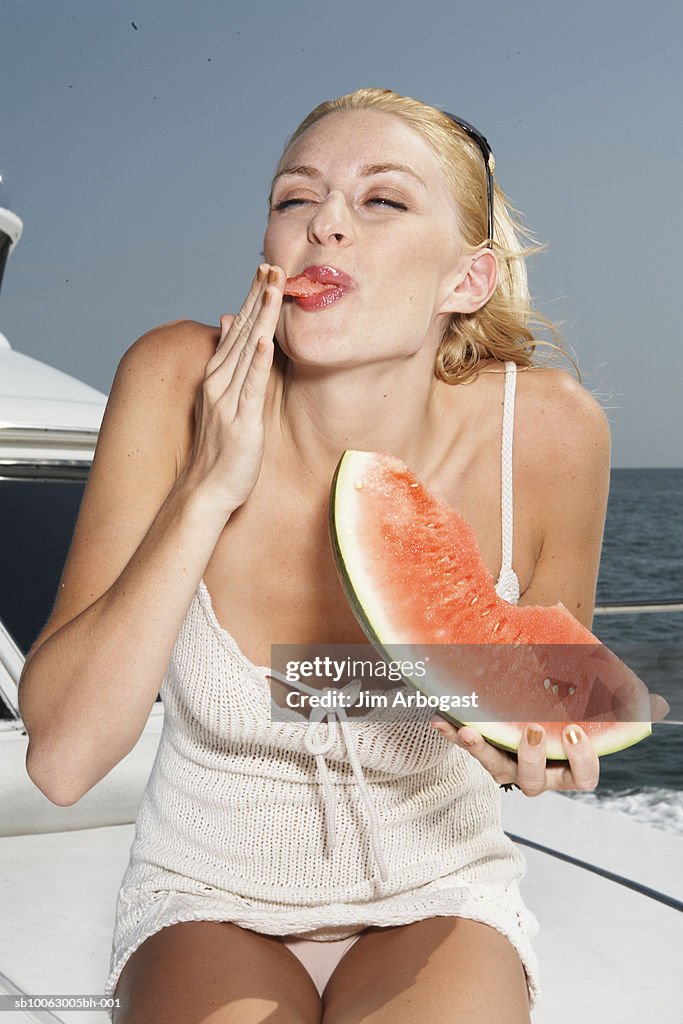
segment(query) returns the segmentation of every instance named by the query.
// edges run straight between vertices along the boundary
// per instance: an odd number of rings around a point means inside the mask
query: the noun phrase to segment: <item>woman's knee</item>
[[[529,1003],[524,969],[515,949],[506,937],[489,926],[469,919],[444,916],[395,927],[368,929],[338,965],[325,990],[323,1024],[416,1024],[420,1022],[449,1020],[456,1024],[481,1024],[497,1020],[512,1024],[529,1024]]]
[[[193,921],[168,926],[151,936],[131,955],[121,974],[115,995],[124,1003],[112,1018],[114,1024],[198,1024],[210,1018],[213,1024],[289,1024],[294,1020],[303,1024],[320,1024],[321,1002],[311,978],[294,955],[275,937],[258,934],[229,923]]]

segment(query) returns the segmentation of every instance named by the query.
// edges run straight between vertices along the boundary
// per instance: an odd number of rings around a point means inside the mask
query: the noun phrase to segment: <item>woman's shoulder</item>
[[[121,389],[132,409],[140,402],[146,406],[146,417],[154,434],[164,439],[175,448],[176,473],[181,470],[191,446],[194,429],[194,409],[197,390],[203,378],[206,364],[215,351],[220,335],[219,328],[188,320],[176,320],[159,325],[142,335],[125,352],[118,366],[114,386],[126,384]]]
[[[569,448],[582,448],[585,443],[609,440],[610,430],[606,413],[599,401],[575,376],[563,368],[547,366],[517,367],[517,394],[524,413],[516,418],[516,423],[522,431],[526,427],[547,445],[559,446],[567,452]]]
[[[122,358],[121,365],[134,366],[141,371],[148,369],[157,374],[166,373],[163,382],[187,381],[186,373],[200,378],[208,360],[215,350],[220,334],[219,328],[189,320],[175,320],[160,325],[146,332],[127,349]]]
[[[538,499],[540,507],[547,507],[548,494],[553,494],[562,502],[581,500],[590,501],[597,490],[603,490],[609,477],[611,454],[611,431],[605,411],[596,397],[568,371],[554,367],[518,368],[514,442],[516,465],[521,472],[529,495]]]
[[[521,605],[552,605],[559,600],[585,625],[590,628],[610,479],[611,445],[610,430],[606,414],[596,397],[569,372],[558,368],[543,367],[518,373],[520,405],[515,417],[515,457],[520,474],[523,506],[533,509],[538,554],[532,578],[522,596]]]
[[[515,389],[514,444],[517,454],[521,448],[532,464],[537,465],[539,455],[583,450],[591,441],[609,445],[610,428],[605,411],[596,397],[571,373],[563,368],[549,365],[516,366]],[[482,410],[502,407],[504,402],[504,387],[500,377],[505,377],[507,368],[497,361],[490,360],[485,363],[478,378],[482,385],[475,406]],[[500,429],[496,421],[496,432]]]

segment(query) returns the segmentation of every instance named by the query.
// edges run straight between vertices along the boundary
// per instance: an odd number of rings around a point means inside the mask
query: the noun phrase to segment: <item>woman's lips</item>
[[[353,280],[346,274],[336,268],[328,266],[312,266],[305,269],[301,274],[287,279],[283,295],[293,298],[299,307],[306,310],[317,310],[325,308],[344,297],[353,286]]]

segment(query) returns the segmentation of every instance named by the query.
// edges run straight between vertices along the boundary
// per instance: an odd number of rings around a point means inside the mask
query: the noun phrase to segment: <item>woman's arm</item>
[[[71,804],[112,768],[137,742],[158,691],[183,615],[224,523],[182,479],[176,480],[179,391],[177,381],[187,325],[161,327],[140,339],[123,357],[116,374],[100,432],[94,460],[52,613],[28,654],[19,687],[20,710],[29,736],[27,771],[35,783],[54,803]]]
[[[29,735],[27,769],[35,784],[56,804],[73,804],[120,761],[137,742],[158,692],[186,611],[219,537],[232,512],[247,498],[258,476],[263,444],[263,403],[272,357],[272,338],[281,302],[261,305],[264,278],[255,283],[238,318],[225,318],[217,348],[217,332],[192,324],[167,325],[143,337],[126,353],[117,371],[53,613],[29,653],[19,685],[20,710]],[[193,452],[181,470],[181,436],[197,393]]]

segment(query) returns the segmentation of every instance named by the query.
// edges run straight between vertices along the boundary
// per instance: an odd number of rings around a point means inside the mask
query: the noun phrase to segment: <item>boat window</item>
[[[87,467],[30,467],[24,466],[0,467],[0,490],[0,619],[24,656],[44,626],[52,610],[74,530],[87,476]],[[0,696],[0,719],[14,718]]]
[[[0,617],[19,648],[25,654],[43,627],[52,609],[74,529],[77,515],[85,484],[85,479],[16,479],[0,478]]]
[[[0,229],[0,284],[1,284],[10,249],[11,239],[9,235],[4,231]]]

